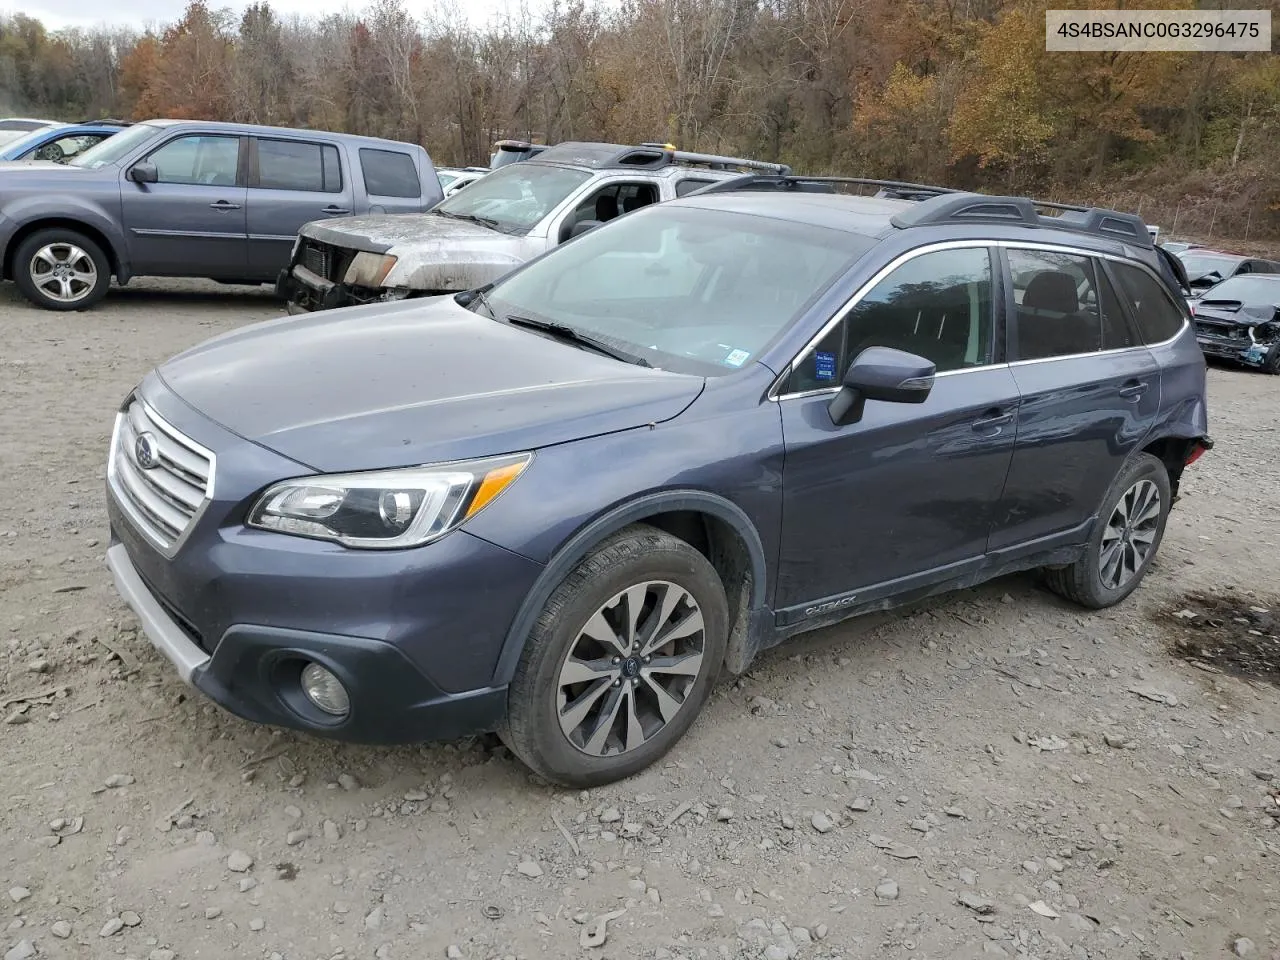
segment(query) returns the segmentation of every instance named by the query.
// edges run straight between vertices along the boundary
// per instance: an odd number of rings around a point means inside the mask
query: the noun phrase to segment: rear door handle
[[[1138,399],[1147,391],[1149,384],[1142,382],[1132,382],[1122,387],[1119,391],[1120,396],[1127,399]]]
[[[349,208],[343,208],[331,205],[322,209],[322,213],[330,215],[341,215],[350,213]]]
[[[976,431],[987,430],[1005,425],[1011,423],[1014,418],[1013,413],[1007,412],[989,411],[988,415],[973,421],[972,427]]]
[[[224,200],[221,200],[210,203],[210,207],[216,210],[237,210],[241,208],[241,205]]]

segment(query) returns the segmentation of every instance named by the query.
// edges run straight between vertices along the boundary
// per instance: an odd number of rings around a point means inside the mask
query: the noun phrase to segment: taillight
[[[1184,462],[1184,466],[1189,466],[1197,461],[1207,450],[1211,449],[1213,445],[1213,441],[1207,437],[1194,441],[1188,454]]]

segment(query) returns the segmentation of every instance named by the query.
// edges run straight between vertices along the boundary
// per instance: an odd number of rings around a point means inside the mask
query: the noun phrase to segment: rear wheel
[[[688,543],[653,528],[637,525],[620,532],[585,558],[551,595],[528,640],[509,690],[508,716],[501,736],[513,753],[543,778],[564,786],[584,788],[616,781],[642,770],[666,753],[688,730],[708,698],[724,655],[729,620],[723,585],[711,564]]]
[[[1144,452],[1129,461],[1116,478],[1103,501],[1097,525],[1083,557],[1070,566],[1046,571],[1045,580],[1051,590],[1085,607],[1099,609],[1111,606],[1123,600],[1138,587],[1161,543],[1172,499],[1168,471],[1161,460]]]
[[[45,309],[59,311],[81,310],[92,306],[105,296],[110,282],[110,263],[102,250],[93,240],[74,230],[55,227],[37,231],[22,242],[16,250],[13,263],[14,280],[25,297],[34,304]]]

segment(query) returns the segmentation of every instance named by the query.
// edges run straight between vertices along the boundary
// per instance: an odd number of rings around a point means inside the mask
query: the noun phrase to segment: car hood
[[[1239,301],[1207,300],[1202,299],[1196,303],[1195,319],[1203,321],[1234,324],[1251,327],[1273,322],[1280,318],[1280,305],[1260,304],[1243,304]]]
[[[436,292],[471,290],[496,280],[527,259],[530,251],[525,240],[476,223],[454,219],[433,213],[398,214],[316,221],[305,225],[301,231],[303,236],[348,249],[389,254],[398,260],[383,282],[384,287]]]
[[[320,472],[379,469],[522,451],[661,422],[681,414],[703,389],[704,379],[631,365],[469,312],[448,296],[324,312],[252,325],[215,338],[174,357],[158,368],[158,377],[184,402],[230,431]]]

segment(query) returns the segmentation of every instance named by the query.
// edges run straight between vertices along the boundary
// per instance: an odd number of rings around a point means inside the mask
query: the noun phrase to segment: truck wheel
[[[511,751],[536,773],[552,783],[585,789],[623,779],[649,766],[667,752],[689,729],[709,696],[724,656],[728,627],[728,608],[722,583],[708,560],[684,541],[647,526],[632,526],[613,536],[580,562],[549,598],[530,635],[509,688],[508,715],[500,735]]]
[[[1102,609],[1120,602],[1138,587],[1161,543],[1171,503],[1171,491],[1168,473],[1163,461],[1143,452],[1128,462],[1117,476],[1103,501],[1098,517],[1099,521],[1082,558],[1069,566],[1045,571],[1045,581],[1050,590],[1087,608]]]
[[[104,297],[110,282],[110,264],[102,249],[92,240],[80,233],[65,228],[53,227],[35,232],[18,246],[13,263],[14,279],[24,296],[34,304],[45,309],[59,311],[81,310],[92,306]]]

